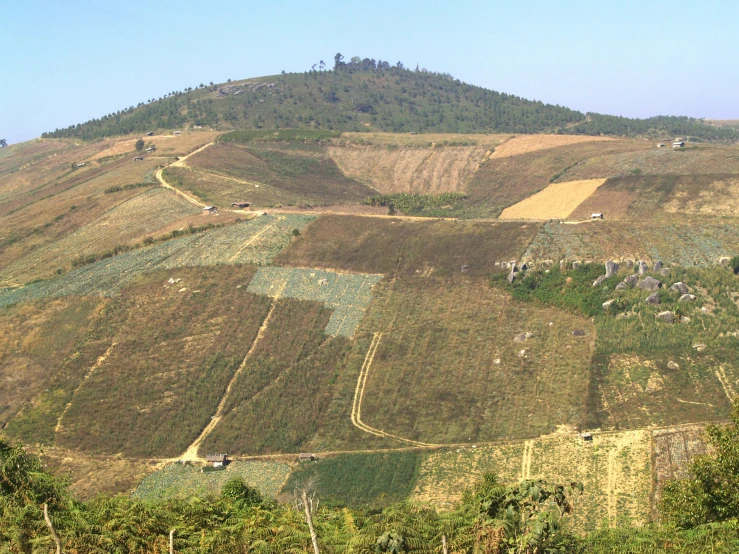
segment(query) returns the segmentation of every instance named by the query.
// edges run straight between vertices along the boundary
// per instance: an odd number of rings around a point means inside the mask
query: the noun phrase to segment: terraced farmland
[[[598,222],[574,225],[554,223],[545,223],[522,257],[525,260],[581,260],[634,259],[661,260],[667,264],[678,264],[684,266],[708,266],[716,264],[721,256],[733,256],[739,254],[739,224],[705,222],[699,225],[673,223],[668,224],[650,222],[630,223]]]
[[[190,499],[194,497],[202,498],[219,495],[224,484],[232,478],[240,477],[250,486],[257,488],[264,496],[273,498],[277,496],[290,471],[290,466],[284,463],[264,461],[234,461],[227,465],[224,470],[219,471],[203,472],[201,467],[185,464],[174,463],[144,478],[133,493],[133,497],[141,500],[154,501],[175,498]]]
[[[333,336],[341,335],[351,338],[372,298],[372,288],[382,277],[382,275],[336,273],[332,271],[270,267],[260,267],[249,285],[248,291],[260,295],[318,301],[333,309],[333,313],[325,329],[326,333]]]
[[[606,179],[595,179],[584,181],[573,181],[553,183],[544,189],[514,205],[507,208],[500,213],[500,219],[565,219],[584,201],[604,183]]]
[[[75,269],[56,279],[32,284],[25,287],[0,292],[0,307],[20,302],[43,298],[74,295],[99,295],[110,296],[116,294],[126,285],[143,273],[157,269],[170,269],[182,267],[213,266],[221,264],[268,264],[280,250],[290,242],[293,229],[302,229],[314,217],[298,215],[281,215],[277,216],[262,216],[253,220],[210,231],[172,240],[159,244],[126,253]]]
[[[24,283],[36,278],[50,276],[57,267],[68,266],[72,259],[89,254],[102,252],[118,245],[127,245],[137,240],[141,240],[171,223],[200,211],[180,197],[159,187],[138,195],[122,203],[90,223],[57,241],[37,249],[28,255],[0,271],[0,283]]]

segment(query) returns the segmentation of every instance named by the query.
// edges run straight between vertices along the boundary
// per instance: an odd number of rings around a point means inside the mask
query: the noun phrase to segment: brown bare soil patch
[[[498,146],[490,157],[493,158],[500,158],[514,156],[531,152],[587,142],[606,141],[618,140],[607,137],[572,135],[520,135],[514,137]]]
[[[385,147],[348,145],[328,148],[329,154],[344,174],[368,185],[382,193],[395,193],[399,192],[433,194],[448,192],[463,191],[468,180],[484,159],[488,149],[483,146],[465,146],[422,148],[390,148]]]
[[[592,141],[546,149],[517,155],[497,158],[493,157],[484,162],[473,176],[467,187],[469,201],[475,204],[498,206],[502,209],[516,203],[548,186],[553,181],[570,181],[595,178],[605,178],[611,176],[606,171],[586,177],[562,178],[561,175],[569,175],[568,169],[587,162],[591,158],[611,153],[641,151],[653,147],[642,141],[622,140]]]
[[[606,180],[602,179],[593,179],[593,180],[553,183],[543,190],[504,210],[500,215],[500,219],[565,219],[586,199],[598,189]]]
[[[397,275],[435,275],[448,276],[457,275],[485,277],[497,270],[496,262],[518,259],[539,229],[539,225],[514,222],[472,222],[428,220],[409,220],[355,216],[325,215],[307,226],[275,260],[276,265],[299,267],[332,268],[338,270]],[[470,266],[465,273],[461,273],[461,265]]]

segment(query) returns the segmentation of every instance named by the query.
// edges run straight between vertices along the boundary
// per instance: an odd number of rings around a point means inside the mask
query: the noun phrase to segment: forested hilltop
[[[393,65],[386,61],[355,57],[347,62],[337,53],[332,70],[322,61],[303,73],[293,73],[222,84],[202,84],[179,91],[175,91],[85,123],[43,134],[44,138],[76,137],[88,140],[109,136],[176,128],[188,125],[222,129],[257,129],[312,128],[340,131],[358,131],[474,133],[512,132],[517,133],[558,133],[600,135],[681,135],[707,140],[734,140],[739,138],[739,130],[707,125],[700,120],[684,117],[659,117],[642,120],[582,113],[568,108],[530,100],[464,83],[448,74],[431,72],[417,67],[413,70],[405,68],[400,61]]]

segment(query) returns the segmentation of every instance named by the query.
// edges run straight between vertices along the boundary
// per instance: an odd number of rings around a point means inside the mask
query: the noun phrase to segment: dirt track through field
[[[267,328],[275,310],[277,303],[287,283],[284,283],[274,296],[269,310],[250,348],[228,384],[226,389],[217,407],[216,412],[201,433],[195,440],[178,459],[188,461],[203,461],[198,452],[200,445],[222,419],[225,406],[233,386],[236,381],[244,369],[248,361],[255,350],[257,345],[266,332]]]
[[[362,366],[360,372],[355,390],[351,416],[351,420],[353,425],[363,431],[376,436],[386,438],[390,438],[411,445],[421,447],[436,447],[437,445],[415,441],[394,435],[372,427],[362,422],[361,417],[361,409],[368,373],[383,334],[379,332],[374,334],[373,338]]]
[[[275,226],[286,218],[278,216],[272,224],[266,226],[245,242],[229,260],[229,263],[231,263],[239,257],[241,253],[263,234]]]
[[[101,356],[99,356],[95,363],[88,371],[83,378],[79,385],[75,388],[69,401],[60,415],[55,428],[55,434],[59,433],[61,429],[61,423],[64,416],[67,412],[71,404],[74,397],[83,385],[104,362],[109,356],[113,349],[118,344],[112,343]]]
[[[162,175],[163,171],[167,167],[186,167],[185,162],[189,157],[202,151],[215,143],[209,142],[178,160],[175,161],[167,166],[156,171],[155,177],[163,187],[171,190],[191,203],[201,208],[206,206],[202,202],[166,182]]]
[[[715,373],[728,399],[733,402],[736,395],[736,393],[731,383],[727,377],[725,372],[723,366],[719,366]]]

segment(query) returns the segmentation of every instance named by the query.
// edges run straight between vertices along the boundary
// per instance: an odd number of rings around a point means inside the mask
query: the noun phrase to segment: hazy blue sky
[[[469,1],[443,2],[398,0],[285,2],[276,0],[255,2],[193,1],[0,0],[0,25],[3,47],[0,57],[0,137],[15,142],[35,137],[44,131],[84,121],[163,94],[205,82],[305,70],[322,59],[331,64],[335,53],[380,58],[449,73],[468,83],[586,111],[641,117],[664,114],[717,118],[739,118],[739,32],[739,1],[606,1]]]

